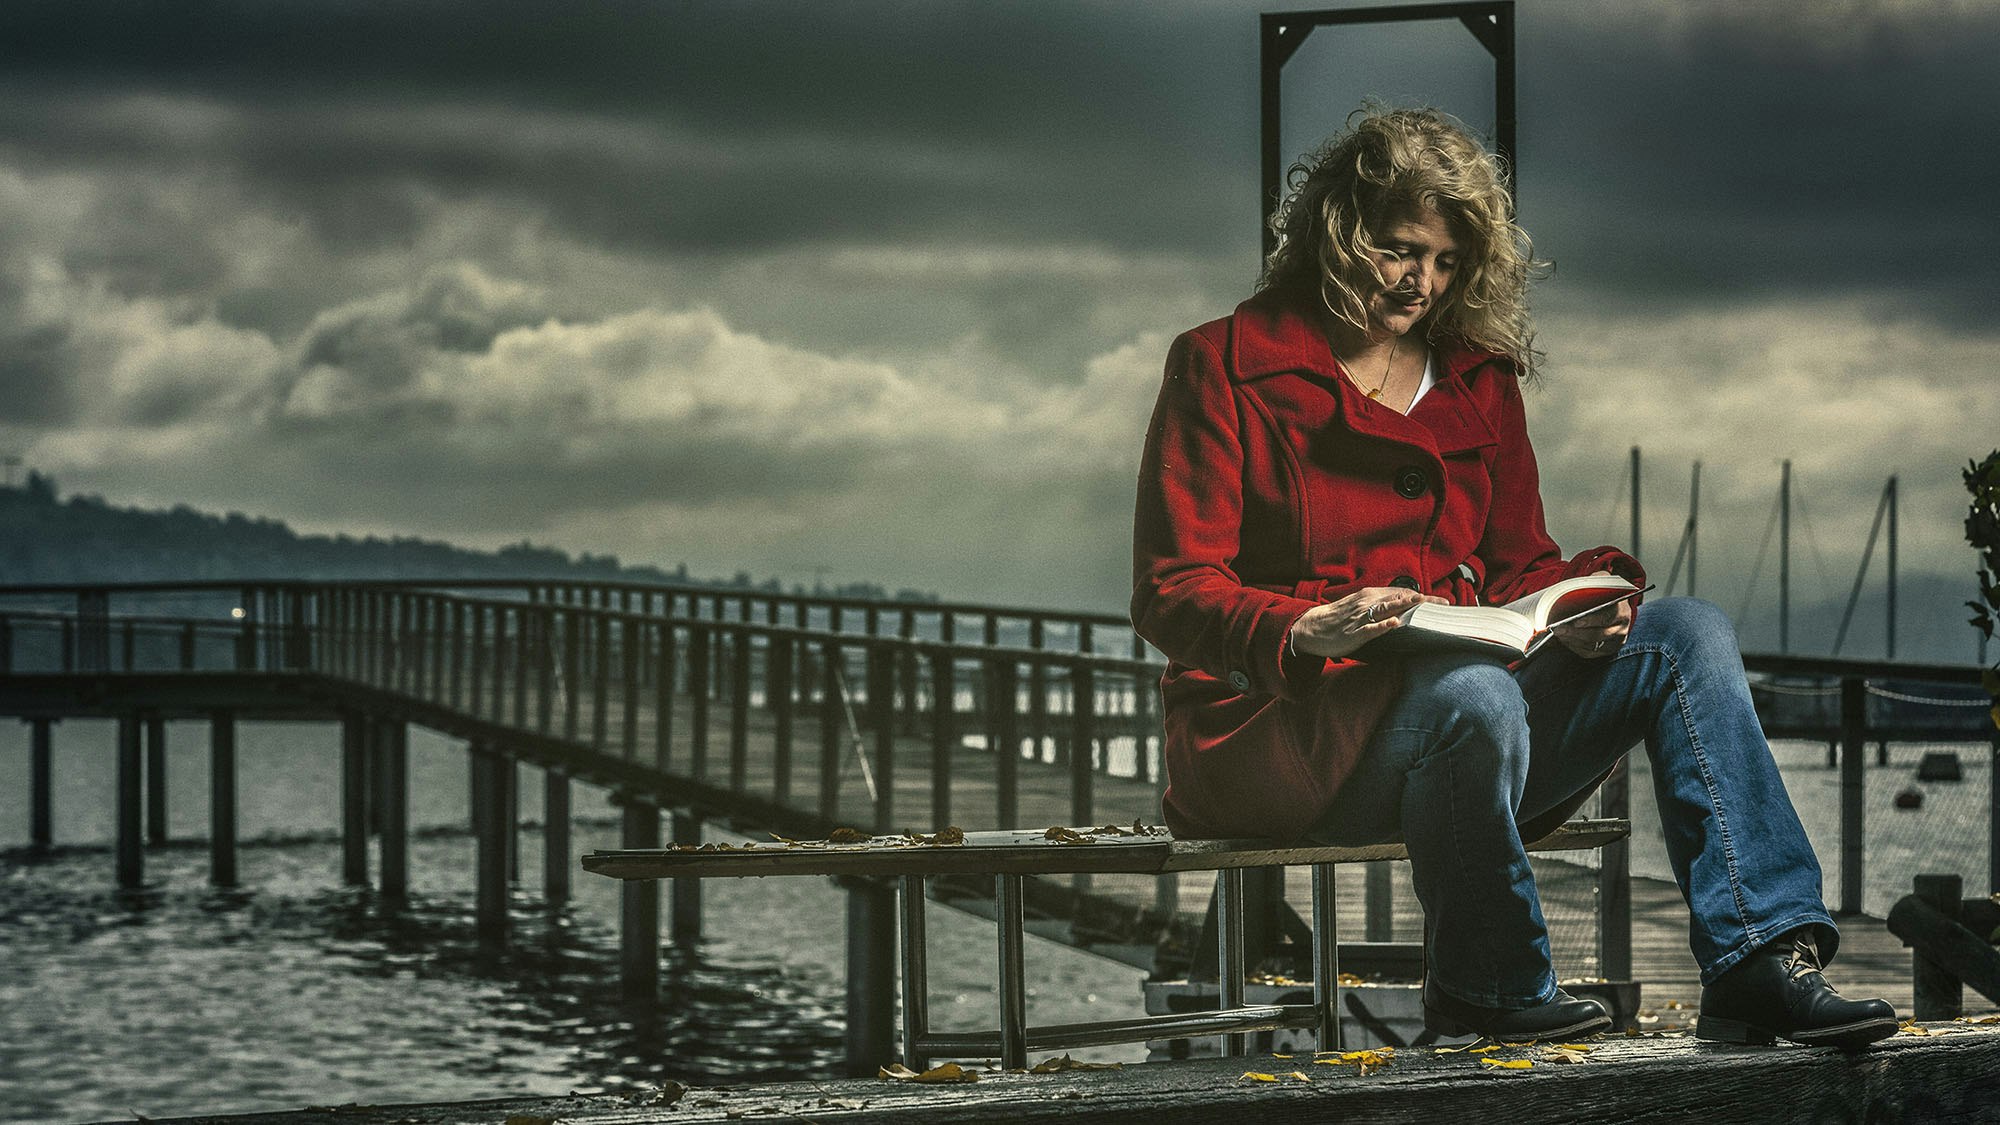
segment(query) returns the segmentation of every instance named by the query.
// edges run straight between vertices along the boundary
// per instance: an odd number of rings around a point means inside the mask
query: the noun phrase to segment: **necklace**
[[[1380,401],[1391,373],[1400,343],[1400,336],[1393,344],[1381,378],[1373,389],[1363,388],[1355,381],[1357,388],[1362,389],[1366,397],[1372,400]]]

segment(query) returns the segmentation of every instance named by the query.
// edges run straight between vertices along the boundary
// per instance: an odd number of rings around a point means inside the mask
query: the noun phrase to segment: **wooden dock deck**
[[[1707,1125],[1994,1121],[2000,1106],[2000,1024],[1960,1022],[1917,1025],[1860,1053],[1786,1046],[1762,1048],[1708,1044],[1683,1033],[1599,1037],[1562,1059],[1543,1046],[1504,1047],[1485,1053],[1404,1047],[1364,1074],[1355,1064],[1271,1055],[1144,1064],[1115,1069],[1059,1069],[1048,1073],[980,1071],[975,1082],[930,1085],[881,1078],[684,1088],[665,1073],[653,1089],[637,1094],[374,1106],[320,1106],[282,1113],[155,1119],[158,1125],[657,1125],[765,1120],[855,1123],[911,1122],[926,1125],[1023,1125],[1090,1121],[1162,1125],[1246,1121],[1278,1123],[1346,1120],[1423,1125],[1452,1120],[1569,1123],[1701,1121]]]

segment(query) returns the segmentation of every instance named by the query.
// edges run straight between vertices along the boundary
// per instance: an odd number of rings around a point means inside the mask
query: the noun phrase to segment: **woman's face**
[[[1444,217],[1434,207],[1402,212],[1372,234],[1377,250],[1372,259],[1383,280],[1367,298],[1371,334],[1405,335],[1442,302],[1454,280],[1462,252]]]

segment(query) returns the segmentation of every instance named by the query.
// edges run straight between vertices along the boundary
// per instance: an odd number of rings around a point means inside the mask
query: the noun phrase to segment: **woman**
[[[1186,332],[1173,345],[1143,456],[1136,518],[1133,623],[1165,655],[1166,822],[1183,836],[1273,836],[1348,845],[1404,840],[1427,921],[1426,1024],[1443,1033],[1519,1038],[1578,1036],[1609,1026],[1603,1007],[1557,988],[1532,871],[1521,846],[1566,818],[1631,745],[1646,743],[1670,859],[1691,910],[1691,942],[1705,983],[1697,1034],[1716,1040],[1861,1046],[1897,1029],[1889,1004],[1839,998],[1818,970],[1839,939],[1820,896],[1820,870],[1756,722],[1730,623],[1712,605],[1686,598],[1616,606],[1558,630],[1559,642],[1516,668],[1462,655],[1370,660],[1359,650],[1420,601],[1504,603],[1571,576],[1608,571],[1644,585],[1637,561],[1608,546],[1565,559],[1546,530],[1518,383],[1537,374],[1525,291],[1533,263],[1497,161],[1447,115],[1428,110],[1369,112],[1293,172],[1293,190],[1273,223],[1280,239],[1256,294],[1228,317]]]

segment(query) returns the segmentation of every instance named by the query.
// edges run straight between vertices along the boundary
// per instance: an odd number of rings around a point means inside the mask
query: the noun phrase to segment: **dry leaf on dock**
[[[1313,1060],[1316,1065],[1355,1066],[1358,1076],[1365,1076],[1388,1065],[1394,1054],[1393,1048],[1385,1047],[1378,1050],[1362,1050],[1337,1054],[1328,1053],[1325,1057],[1317,1057]]]
[[[958,1063],[944,1063],[920,1073],[914,1071],[899,1063],[881,1067],[877,1076],[884,1079],[930,1084],[974,1082],[978,1080],[977,1072],[963,1068]]]

